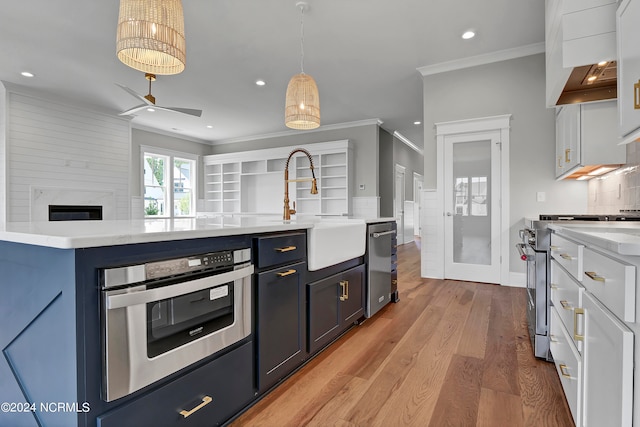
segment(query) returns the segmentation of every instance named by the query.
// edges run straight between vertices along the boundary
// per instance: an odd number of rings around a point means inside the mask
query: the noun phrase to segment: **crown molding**
[[[384,122],[379,119],[366,119],[364,120],[327,125],[324,125],[312,130],[298,131],[300,130],[291,130],[273,133],[249,136],[250,137],[240,137],[236,138],[212,141],[208,142],[212,145],[218,145],[249,141],[294,135],[304,132],[305,134],[310,133],[350,128],[359,126],[370,125],[376,125],[381,126]]]
[[[412,149],[421,155],[424,156],[424,151],[407,138],[397,131],[394,131],[393,136],[395,137]]]
[[[463,69],[491,63],[503,61],[537,54],[545,52],[545,42],[522,46],[517,48],[507,49],[490,53],[440,63],[416,68],[424,77],[436,74]]]

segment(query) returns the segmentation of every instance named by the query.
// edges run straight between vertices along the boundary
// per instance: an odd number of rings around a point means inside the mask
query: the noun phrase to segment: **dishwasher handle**
[[[394,230],[388,230],[390,231],[379,232],[375,232],[371,233],[371,235],[373,238],[377,238],[388,235],[394,234],[397,232]]]

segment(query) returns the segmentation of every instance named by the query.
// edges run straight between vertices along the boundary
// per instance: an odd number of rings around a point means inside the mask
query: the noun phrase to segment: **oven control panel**
[[[234,262],[233,251],[222,251],[220,252],[210,253],[194,256],[145,264],[145,275],[147,280],[172,276],[212,268],[220,268],[233,266]]]

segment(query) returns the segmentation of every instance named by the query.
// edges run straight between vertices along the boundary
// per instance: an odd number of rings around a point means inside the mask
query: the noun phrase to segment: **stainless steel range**
[[[549,331],[550,293],[547,285],[548,281],[550,261],[549,257],[550,241],[550,231],[547,227],[547,222],[535,219],[525,219],[525,228],[519,231],[522,242],[517,244],[521,259],[527,263],[527,316],[529,332],[535,356],[547,360],[552,360],[549,350]]]

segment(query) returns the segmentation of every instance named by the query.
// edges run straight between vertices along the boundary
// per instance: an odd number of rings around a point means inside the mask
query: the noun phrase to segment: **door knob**
[[[447,212],[446,214],[447,216],[451,216],[454,215],[450,212]]]

